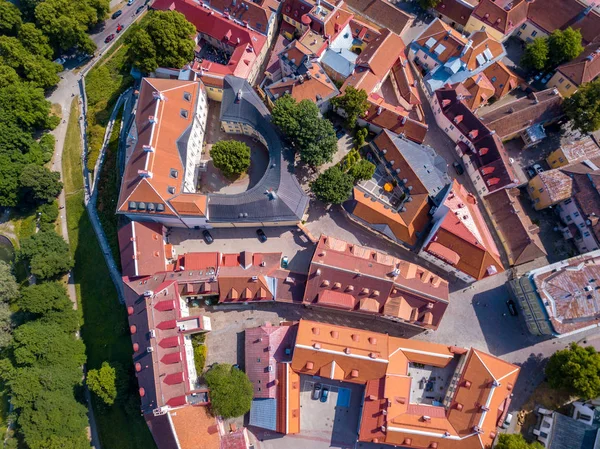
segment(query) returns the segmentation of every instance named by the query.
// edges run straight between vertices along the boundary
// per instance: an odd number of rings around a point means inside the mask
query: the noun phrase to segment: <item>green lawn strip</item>
[[[86,346],[89,369],[99,368],[104,360],[114,365],[120,365],[131,374],[132,360],[132,350],[124,307],[118,303],[117,295],[84,205],[83,182],[81,171],[81,142],[77,140],[68,138],[72,130],[77,131],[77,114],[72,112],[63,155],[63,169],[65,178],[67,219],[71,251],[75,260],[74,275],[78,297],[83,314],[83,325],[81,334]],[[114,406],[106,408],[94,399],[93,404],[101,443],[104,448],[117,449],[154,449],[155,445],[145,422],[139,412],[139,399],[136,394],[135,380],[131,378],[129,395]],[[72,111],[77,112],[77,99],[74,100]]]
[[[138,25],[134,25],[127,29],[119,39],[103,56],[93,69],[89,71],[85,78],[88,107],[87,119],[88,123],[88,170],[93,170],[97,160],[111,112],[120,94],[133,84],[133,78],[130,74],[131,65],[127,57],[129,47],[126,43],[130,35]],[[143,23],[149,15],[145,15],[137,24]]]
[[[117,231],[118,227],[118,218],[115,212],[117,207],[118,194],[119,192],[117,179],[118,175],[117,161],[119,140],[122,117],[122,108],[116,118],[109,141],[98,186],[98,190],[97,209],[100,221],[112,252],[115,263],[120,267],[120,256]]]

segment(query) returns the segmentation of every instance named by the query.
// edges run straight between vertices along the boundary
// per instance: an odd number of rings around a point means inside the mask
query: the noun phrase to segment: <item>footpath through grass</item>
[[[84,205],[83,179],[81,169],[81,141],[79,135],[78,120],[79,112],[78,101],[76,97],[72,104],[62,160],[66,199],[66,208],[70,247],[75,261],[74,274],[79,303],[83,316],[82,337],[86,345],[89,369],[99,368],[104,360],[112,365],[122,367],[127,376],[128,390],[126,397],[120,398],[114,406],[106,408],[93,398],[93,403],[99,435],[103,449],[154,449],[155,445],[147,426],[139,411],[140,404],[135,381],[132,370],[132,348],[127,325],[125,306],[120,305],[100,248]]]

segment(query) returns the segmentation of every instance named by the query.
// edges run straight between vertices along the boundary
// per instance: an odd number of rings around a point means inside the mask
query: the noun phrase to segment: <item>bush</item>
[[[105,405],[109,406],[113,405],[117,396],[116,377],[116,371],[106,360],[102,365],[100,369],[95,369],[89,370],[86,382],[90,391],[99,397]]]
[[[210,155],[215,166],[222,171],[225,176],[231,177],[238,176],[248,170],[250,163],[250,148],[243,142],[231,140],[215,142],[210,151]]]
[[[253,396],[253,386],[248,377],[244,372],[227,364],[215,364],[209,369],[205,375],[205,379],[210,390],[211,409],[214,415],[222,417],[226,419],[245,415],[250,410]]]
[[[204,369],[207,353],[207,347],[202,344],[194,346],[194,362],[197,373],[200,377]]]

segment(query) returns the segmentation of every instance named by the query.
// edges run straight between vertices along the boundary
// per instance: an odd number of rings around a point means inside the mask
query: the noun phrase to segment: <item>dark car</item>
[[[265,243],[267,241],[267,237],[262,229],[258,229],[256,232],[258,238],[261,243]]]
[[[517,316],[518,314],[517,308],[515,303],[514,300],[510,299],[506,301],[507,306],[509,310],[509,313],[513,316]]]
[[[212,236],[209,231],[205,229],[202,233],[204,239],[207,244],[212,244],[214,240]]]
[[[320,402],[324,403],[327,402],[328,398],[329,390],[326,386],[322,390],[321,396],[320,398]]]
[[[146,6],[142,5],[140,6],[136,9],[135,14],[137,14],[141,12],[145,7]]]
[[[454,162],[453,165],[454,168],[458,175],[462,175],[464,172],[463,166],[458,162]]]
[[[113,20],[117,18],[123,14],[122,10],[119,10],[114,13],[113,12],[112,18]]]
[[[105,40],[105,43],[109,43],[110,42],[115,38],[115,34],[111,34],[107,36]]]
[[[315,400],[319,399],[321,395],[321,389],[322,387],[320,383],[316,383],[314,386],[312,394],[312,399]]]

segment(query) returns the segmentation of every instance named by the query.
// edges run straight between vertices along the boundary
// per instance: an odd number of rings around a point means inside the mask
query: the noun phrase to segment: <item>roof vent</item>
[[[153,177],[153,173],[151,171],[145,170],[140,170],[142,169],[138,170],[138,175],[142,178],[151,178]]]
[[[146,152],[152,152],[152,154],[155,150],[153,149],[155,148],[150,145],[143,145],[143,151]]]
[[[344,349],[344,352],[347,354],[351,354],[351,348],[348,347]]]
[[[321,344],[319,343],[314,343],[313,345],[314,349],[318,349],[317,350],[321,349]]]

